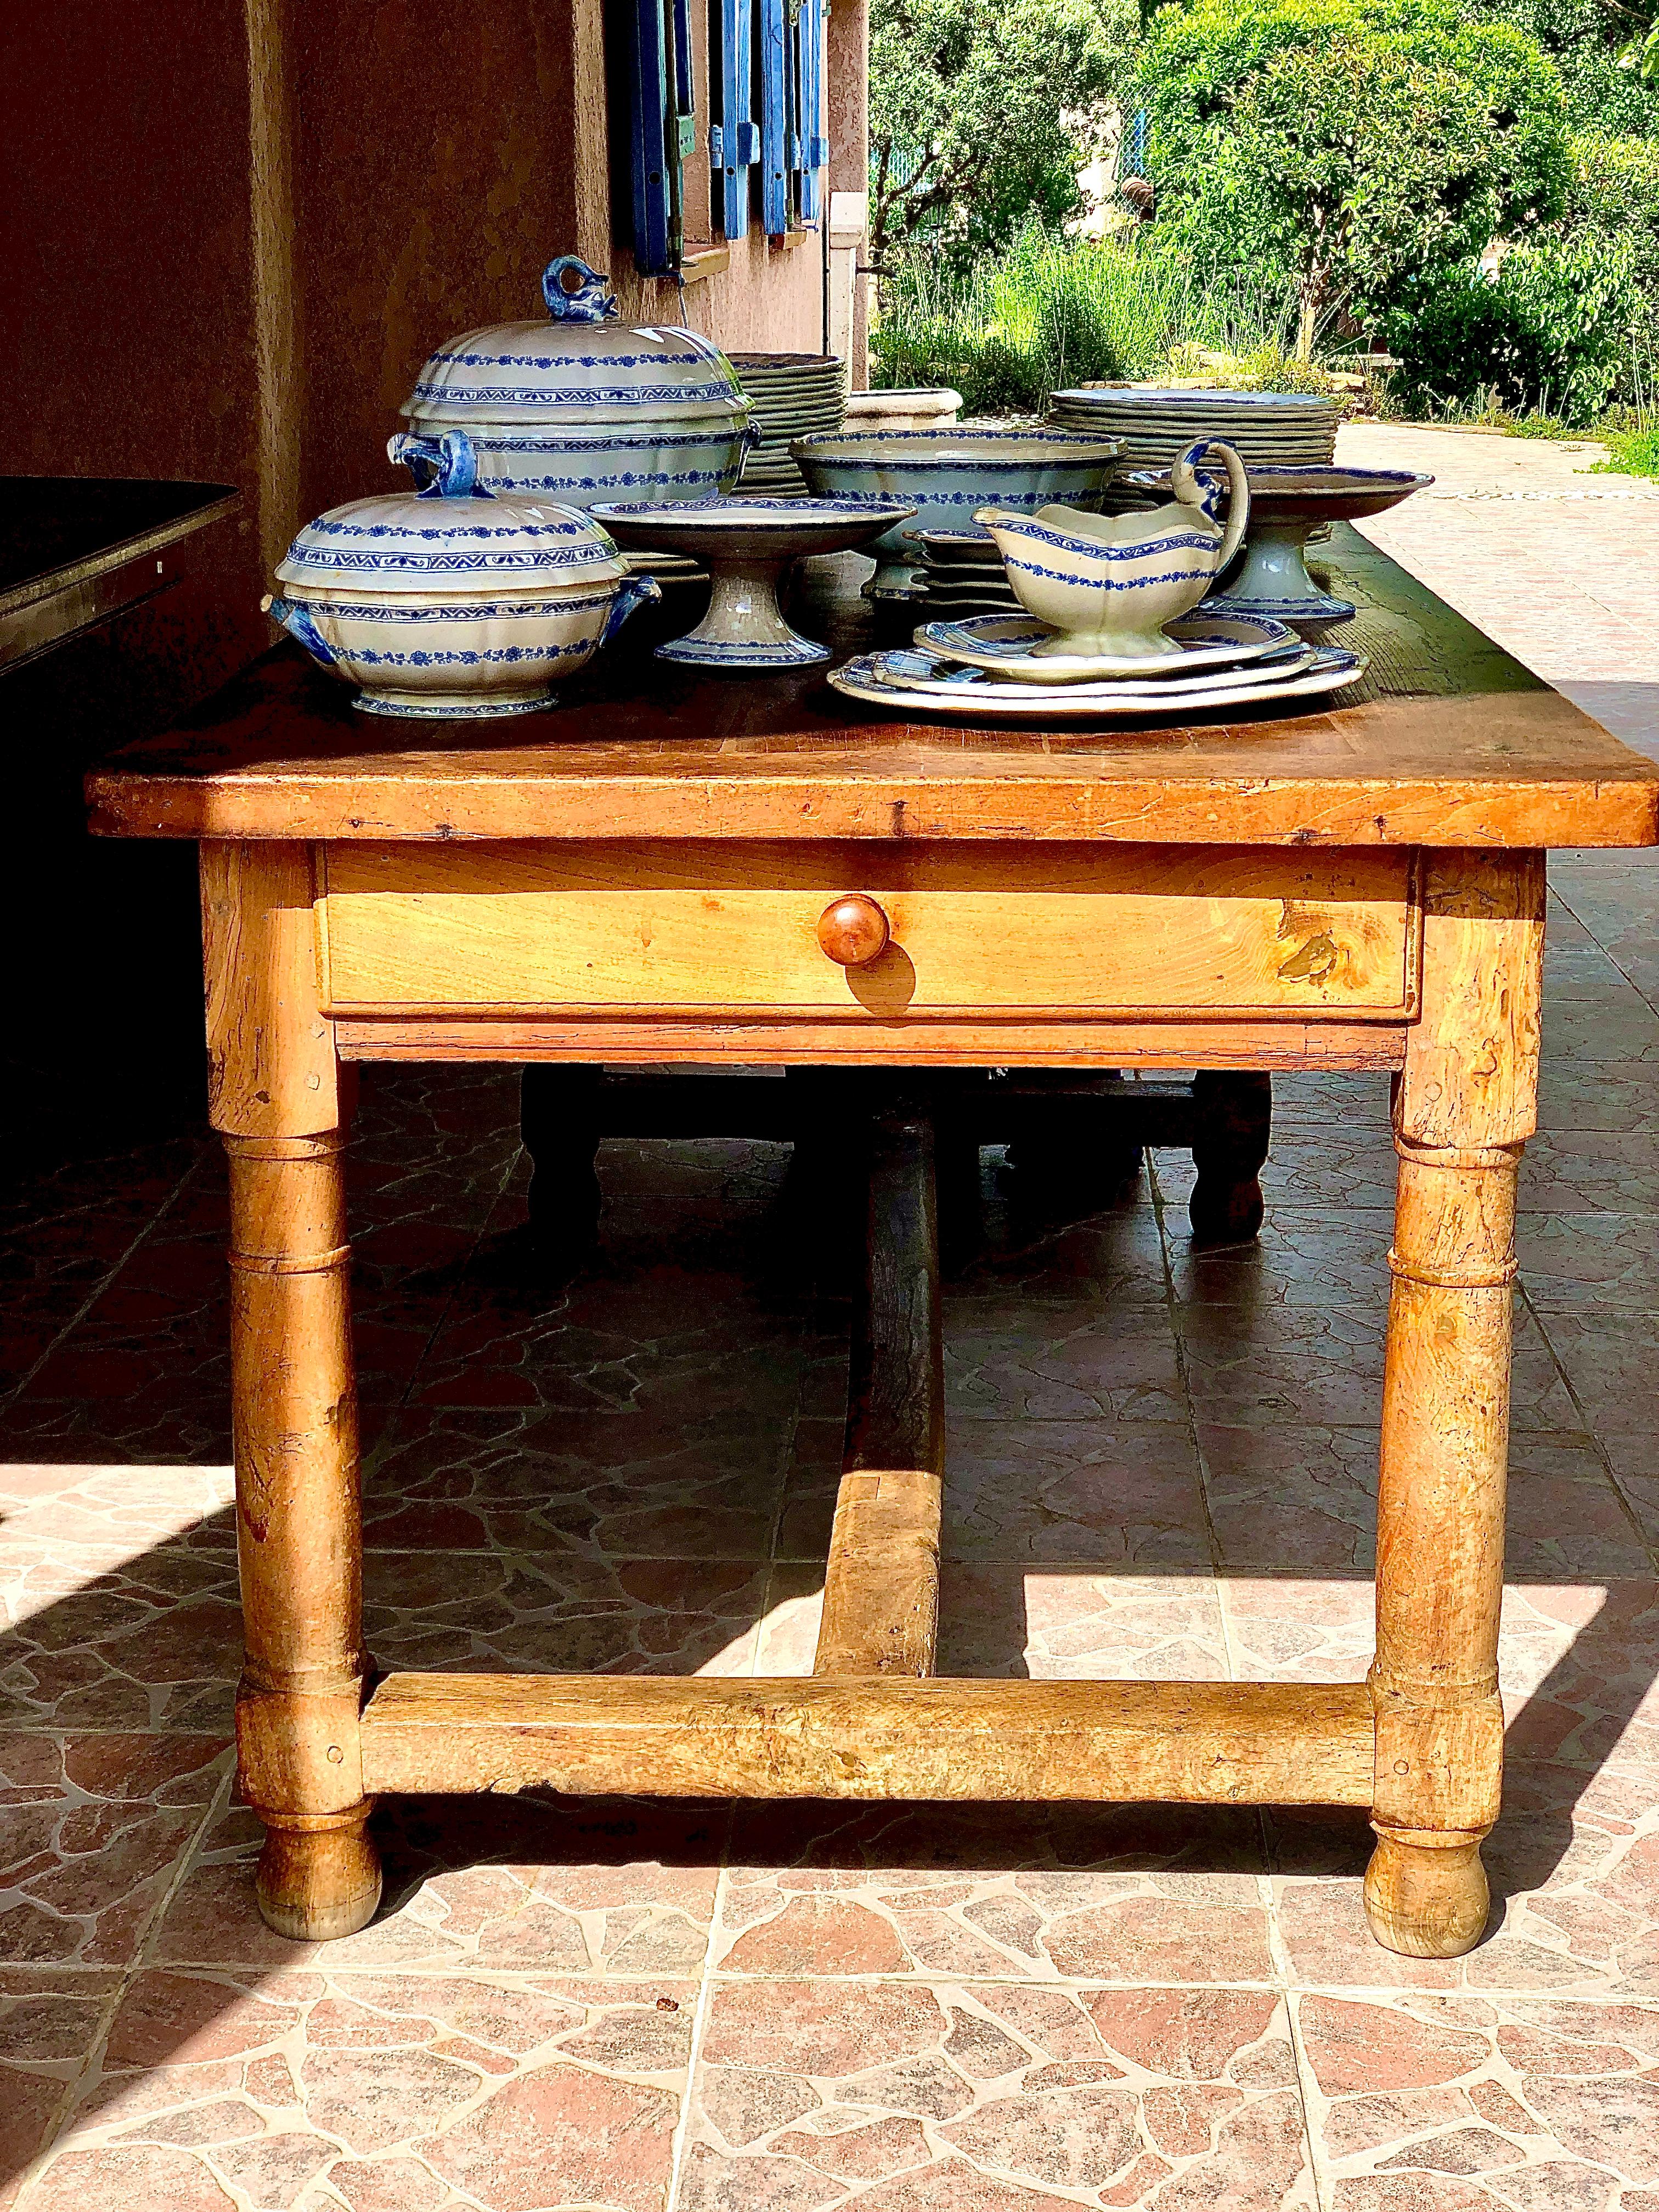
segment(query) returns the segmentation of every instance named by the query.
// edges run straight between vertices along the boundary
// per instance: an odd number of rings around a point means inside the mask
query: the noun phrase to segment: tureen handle
[[[654,578],[646,575],[635,575],[622,582],[613,600],[599,642],[601,647],[610,641],[630,616],[641,606],[659,603],[662,597],[660,587]]]
[[[261,611],[297,640],[324,667],[333,667],[338,658],[321,633],[307,609],[279,595],[266,595],[260,602]]]
[[[550,261],[542,276],[542,289],[550,316],[556,321],[596,322],[619,315],[617,300],[606,290],[610,277],[593,270],[578,256],[565,255]]]
[[[471,441],[462,432],[451,430],[434,439],[410,433],[397,433],[387,441],[387,457],[393,462],[408,465],[415,477],[419,496],[428,498],[492,497],[492,494],[477,483],[477,455]]]

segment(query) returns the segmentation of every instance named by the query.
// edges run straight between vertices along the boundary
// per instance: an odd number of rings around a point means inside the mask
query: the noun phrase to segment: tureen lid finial
[[[405,433],[396,434],[387,441],[387,456],[392,461],[407,465],[416,479],[418,497],[451,500],[464,497],[491,498],[495,495],[477,483],[477,455],[471,441],[463,432],[452,430],[434,437]]]
[[[556,257],[544,270],[541,286],[550,316],[556,321],[598,322],[620,315],[619,306],[614,295],[608,292],[609,276],[592,269],[577,255]]]

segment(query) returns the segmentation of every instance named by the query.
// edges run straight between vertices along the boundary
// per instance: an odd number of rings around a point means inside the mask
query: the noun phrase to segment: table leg
[[[1265,1205],[1259,1176],[1269,1151],[1273,1096],[1270,1073],[1198,1071],[1193,1086],[1195,1122],[1192,1151],[1196,1178],[1188,1207],[1195,1244],[1218,1247],[1252,1242],[1261,1231]]]
[[[1425,896],[1423,1003],[1395,1097],[1398,1188],[1385,1371],[1376,1571],[1377,1643],[1371,1679],[1376,1723],[1375,1846],[1364,1890],[1371,1931],[1384,1947],[1409,1956],[1455,1957],[1480,1940],[1490,1905],[1479,1846],[1499,1812],[1504,1723],[1496,1673],[1507,1462],[1516,1178],[1523,1139],[1534,1125],[1543,882],[1540,856],[1435,855]]]
[[[359,1728],[368,1667],[362,1644],[362,1540],[343,1180],[343,1115],[331,1029],[319,1012],[308,856],[302,847],[205,848],[202,853],[211,1115],[225,1142],[230,1167],[233,1420],[246,1659],[236,1704],[241,1790],[267,1828],[255,1887],[263,1917],[279,1935],[313,1942],[351,1934],[372,1917],[380,1891],[378,1854],[367,1835]]]
[[[589,1252],[598,1239],[603,1198],[594,1164],[604,1132],[599,1121],[600,1070],[585,1066],[526,1066],[521,1079],[521,1135],[533,1169],[526,1202],[531,1231],[547,1247],[573,1258]]]

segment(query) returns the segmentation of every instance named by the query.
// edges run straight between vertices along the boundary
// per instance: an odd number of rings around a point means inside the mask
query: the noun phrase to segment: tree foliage
[[[1032,216],[1054,229],[1081,209],[1076,173],[1101,138],[1139,24],[1133,0],[872,0],[871,13],[871,239],[877,259],[896,241],[927,235],[961,261],[1004,245]]]
[[[1654,31],[1655,0],[1468,0],[1471,12],[1509,21],[1528,34],[1555,61],[1562,77],[1571,118],[1580,130],[1625,136],[1645,136],[1659,129],[1659,45]]]
[[[1520,235],[1562,211],[1572,169],[1565,103],[1557,70],[1533,40],[1508,23],[1466,21],[1436,0],[1198,0],[1192,7],[1162,9],[1152,26],[1140,78],[1151,119],[1149,168],[1159,190],[1160,218],[1178,227],[1195,256],[1223,264],[1266,261],[1292,272],[1301,292],[1304,343],[1319,317],[1339,307],[1364,323],[1399,308],[1407,296],[1475,264],[1493,237]]]

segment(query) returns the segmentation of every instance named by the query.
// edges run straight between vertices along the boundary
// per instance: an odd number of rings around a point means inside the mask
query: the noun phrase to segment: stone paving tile
[[[597,1559],[615,1555],[763,1559],[769,1555],[795,1425],[793,1403],[780,1394],[769,1404],[673,1418],[647,1412],[547,1413],[539,1409],[411,1408],[401,1414],[365,1470],[365,1540],[373,1548],[457,1547],[520,1553],[570,1552]],[[836,1424],[836,1470],[839,1469],[841,1428]]]
[[[1184,1991],[1148,1987],[1041,1989],[956,1981],[931,1984],[721,1980],[714,1984],[693,2094],[681,2203],[690,2212],[744,2212],[754,2205],[820,2207],[855,2201],[876,2212],[1010,2212],[1072,2203],[1138,2207],[1155,2191],[1161,2212],[1188,2212],[1222,2203],[1244,2212],[1312,2212],[1315,2197],[1284,2000],[1270,1990],[1218,1986]]]
[[[1194,1251],[1190,1236],[1176,1230],[1170,1238],[1172,1294],[1183,1304],[1225,1306],[1368,1304],[1385,1313],[1389,1279],[1386,1261],[1393,1230],[1393,1207],[1362,1209],[1305,1208],[1285,1199],[1271,1200],[1260,1238],[1251,1245]]]
[[[365,1636],[383,1669],[717,1674],[747,1672],[762,1610],[768,1570],[755,1560],[592,1559],[565,1554],[467,1553],[435,1550],[369,1553],[365,1559]]]
[[[1520,1170],[1518,1205],[1522,1216],[1538,1212],[1569,1216],[1605,1211],[1619,1213],[1659,1215],[1659,1129],[1607,1131],[1564,1125],[1544,1128],[1528,1140]]]
[[[153,1966],[242,1968],[311,1966],[471,1972],[525,1971],[581,1976],[696,1975],[705,1962],[730,1808],[683,1802],[525,1797],[395,1798],[377,1809],[373,1827],[385,1861],[385,1897],[377,1919],[356,1936],[325,1945],[293,1945],[264,1929],[253,1902],[252,1877],[262,1832],[252,1814],[237,1806],[225,1811],[205,1833],[148,1950]]]
[[[227,1737],[171,1731],[165,1734],[5,1734],[0,1742],[0,1963],[49,1966],[125,1967],[135,1960],[147,1929],[163,1904],[176,1864],[201,1827],[226,1771]]]
[[[1385,1307],[1357,1302],[1340,1306],[1182,1304],[1173,1310],[1199,1422],[1273,1428],[1285,1421],[1376,1429],[1380,1424]],[[1514,1431],[1568,1431],[1581,1426],[1578,1410],[1535,1318],[1522,1305],[1516,1311],[1510,1419]]]
[[[970,1333],[958,1325],[946,1333],[945,1355],[947,1408],[960,1419],[1048,1421],[1105,1419],[1120,1423],[1169,1422],[1183,1419],[1185,1407],[1174,1339],[1165,1311],[1131,1306],[1104,1316],[1080,1308],[1060,1313],[1048,1303],[1033,1302],[1018,1315],[1004,1307],[996,1332]]]
[[[685,1420],[790,1403],[797,1383],[789,1316],[769,1309],[750,1282],[736,1274],[720,1277],[666,1265],[627,1278],[588,1278],[549,1295],[513,1264],[495,1272],[482,1266],[461,1284],[428,1356],[413,1396],[428,1406],[538,1407],[556,1412],[637,1411]]]
[[[121,1975],[114,1970],[70,1970],[18,1965],[0,1966],[0,2212],[12,2212],[30,2163],[46,2148],[96,2041],[102,2021],[121,1987]]]
[[[332,1957],[264,1974],[149,1969],[132,1981],[116,2013],[104,2059],[30,2203],[78,2211],[87,2202],[213,2208],[340,2204],[364,2212],[434,2212],[450,2204],[523,2212],[534,2206],[590,2204],[651,2212],[666,2206],[696,2014],[696,1984],[670,1973],[575,1980],[526,1966],[457,1975],[346,1970]]]
[[[55,1173],[22,1176],[0,1207],[0,1395],[23,1382],[87,1303],[96,1297],[177,1191],[198,1158],[198,1143],[182,1135],[114,1157],[70,1162]]]
[[[131,1543],[59,1544],[30,1537],[0,1537],[0,1585],[8,1623],[0,1635],[0,1718],[12,1729],[229,1730],[231,1696],[241,1657],[241,1626],[230,1516],[220,1512],[188,1536],[134,1552]]]
[[[938,1672],[946,1675],[1046,1679],[1226,1679],[1228,1670],[1221,1610],[1215,1583],[1208,1575],[1139,1575],[1068,1567],[1036,1570],[946,1560],[941,1567]],[[819,1623],[823,1579],[822,1566],[793,1562],[774,1569],[752,1670],[764,1676],[811,1674]]]
[[[1441,2212],[1483,2212],[1487,2206],[1522,2212],[1605,2212],[1643,2200],[1619,2195],[1621,2183],[1642,2191],[1659,2180],[1659,2006],[1465,1995],[1356,1998],[1308,1992],[1295,2000],[1297,2039],[1304,2060],[1316,2160],[1330,2203],[1340,2208],[1432,2207]]]

